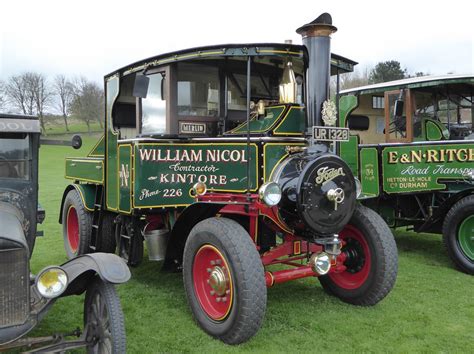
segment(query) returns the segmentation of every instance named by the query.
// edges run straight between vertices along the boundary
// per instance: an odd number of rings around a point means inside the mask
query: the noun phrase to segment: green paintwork
[[[465,255],[471,260],[474,261],[474,215],[472,215],[464,219],[459,228],[458,233],[458,238],[460,246]]]
[[[287,146],[305,146],[305,143],[266,143],[263,148],[264,163],[263,176],[263,181],[265,182],[269,181],[275,168],[279,162],[285,158],[289,154],[285,151]]]
[[[265,116],[260,118],[254,118],[250,120],[250,133],[263,133],[268,131],[274,127],[278,123],[279,123],[283,113],[285,110],[285,106],[275,106],[273,107],[267,107],[266,109]],[[246,121],[228,133],[241,135],[247,133],[247,124]]]
[[[281,135],[302,136],[305,129],[305,115],[304,108],[299,106],[291,106],[288,112],[282,120],[276,127],[274,130],[274,135]]]
[[[378,157],[378,153],[376,148],[361,148],[360,153],[360,171],[362,190],[362,197],[375,197],[379,195],[379,180]]]
[[[106,159],[107,166],[106,177],[106,183],[105,187],[106,193],[106,207],[110,210],[118,210],[118,197],[117,193],[118,187],[118,168],[117,145],[117,133],[113,132],[112,117],[112,109],[113,103],[117,97],[119,92],[119,82],[118,77],[111,77],[106,83]]]
[[[432,144],[428,145],[408,144],[383,147],[382,154],[383,176],[383,190],[388,193],[402,193],[419,191],[442,190],[447,186],[440,180],[460,180],[464,178],[463,174],[470,170],[474,164],[474,144],[470,143],[457,143],[455,144]]]
[[[91,211],[95,210],[94,209],[95,197],[96,189],[96,185],[90,184],[74,184],[73,186],[79,193],[86,209],[86,210]]]
[[[119,211],[126,213],[131,213],[131,202],[132,170],[132,145],[128,144],[123,145],[119,145],[118,149],[119,157]]]
[[[96,144],[89,153],[88,156],[89,157],[103,157],[105,153],[105,135],[102,135],[98,142]]]
[[[66,158],[65,178],[69,179],[86,182],[97,183],[103,183],[104,177],[104,164],[102,158]]]
[[[449,132],[446,127],[443,126],[440,122],[429,119],[425,119],[424,122],[426,134],[426,140],[431,141],[436,141],[446,139],[450,138],[449,137]]]
[[[347,142],[339,142],[339,154],[345,161],[349,166],[355,176],[359,176],[359,164],[358,145],[359,143],[358,136],[350,136],[349,141]],[[339,101],[339,127],[346,127],[346,123],[348,115],[352,111],[358,106],[357,97],[350,95],[346,96],[342,96]]]
[[[203,143],[176,144],[166,143],[136,143],[134,150],[135,161],[134,172],[134,208],[143,208],[173,206],[185,206],[194,202],[194,198],[190,194],[192,186],[199,181],[204,182],[209,190],[228,192],[245,192],[247,188],[247,143],[214,143]],[[255,191],[258,186],[258,177],[257,144],[250,144],[250,182],[251,190]]]

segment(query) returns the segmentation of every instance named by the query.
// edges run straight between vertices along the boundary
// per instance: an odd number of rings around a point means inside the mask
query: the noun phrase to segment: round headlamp
[[[310,259],[310,264],[314,272],[320,275],[324,275],[328,273],[331,267],[331,259],[327,253],[323,252],[317,254],[313,254]]]
[[[355,177],[354,180],[355,180],[356,194],[356,198],[357,198],[361,195],[362,191],[361,183],[359,179]]]
[[[201,182],[197,182],[192,188],[192,195],[195,196],[199,196],[204,195],[207,191],[207,187],[205,183]]]
[[[39,292],[43,297],[48,298],[54,298],[60,296],[64,292],[67,287],[68,283],[68,279],[67,275],[64,270],[58,267],[50,267],[43,270],[39,274],[36,279],[36,287]]]
[[[273,206],[277,205],[280,201],[282,196],[281,188],[280,188],[279,184],[278,184],[274,182],[270,182],[262,185],[259,189],[259,196],[260,200],[264,202],[267,206]]]

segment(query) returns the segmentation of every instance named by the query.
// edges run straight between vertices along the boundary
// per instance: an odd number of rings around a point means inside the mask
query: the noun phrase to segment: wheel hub
[[[209,284],[218,296],[222,296],[225,295],[227,287],[228,282],[225,271],[224,271],[223,267],[217,266],[212,269],[212,270],[209,277]]]

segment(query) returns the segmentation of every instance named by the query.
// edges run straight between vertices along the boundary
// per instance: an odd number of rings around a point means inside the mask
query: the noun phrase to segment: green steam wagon
[[[474,274],[474,142],[473,121],[474,75],[449,75],[442,77],[422,77],[384,83],[342,91],[340,124],[350,129],[350,141],[342,143],[340,147],[341,154],[350,165],[354,173],[360,175],[363,195],[372,198],[363,203],[380,213],[391,227],[407,226],[417,232],[441,233],[449,256],[459,269],[469,274]]]
[[[397,271],[397,250],[391,231],[377,214],[357,202],[359,183],[346,163],[331,151],[331,143],[317,139],[324,132],[334,139],[348,137],[347,130],[323,126],[323,119],[335,117],[327,110],[330,73],[350,72],[355,62],[330,53],[330,34],[336,31],[329,14],[325,14],[297,30],[303,37],[303,45],[267,43],[202,47],[161,55],[126,66],[105,77],[105,134],[86,158],[71,158],[66,160],[66,177],[74,181],[64,192],[61,221],[63,225],[65,246],[70,257],[93,251],[117,252],[132,265],[137,265],[142,258],[145,238],[149,259],[164,260],[164,268],[182,270],[187,298],[195,320],[209,334],[231,344],[241,343],[254,335],[261,325],[266,306],[266,288],[278,283],[305,277],[317,277],[327,291],[347,302],[359,305],[374,305],[389,293],[395,282]]]

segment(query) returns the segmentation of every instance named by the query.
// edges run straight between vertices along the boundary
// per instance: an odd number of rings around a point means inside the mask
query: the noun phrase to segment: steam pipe
[[[331,14],[323,13],[313,21],[297,29],[296,32],[302,36],[303,44],[306,49],[308,58],[306,78],[306,93],[307,97],[306,101],[307,119],[307,135],[312,135],[312,126],[323,126],[322,115],[321,111],[323,103],[328,99],[329,95],[330,67],[330,35],[338,30],[332,24]]]

